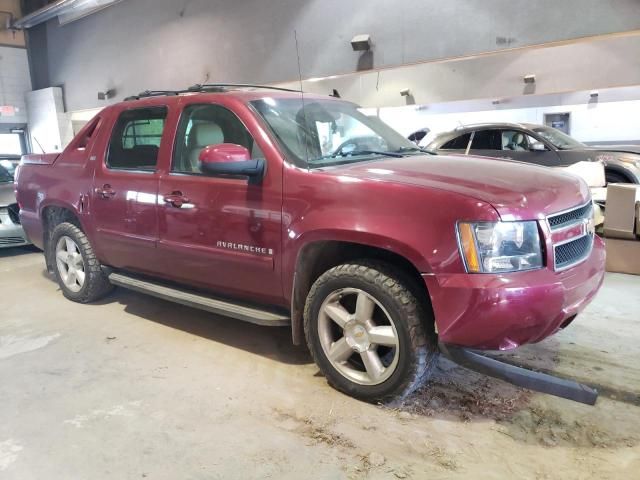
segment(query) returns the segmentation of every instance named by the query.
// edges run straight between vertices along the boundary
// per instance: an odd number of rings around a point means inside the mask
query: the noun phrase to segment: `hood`
[[[11,183],[0,183],[0,206],[6,206],[11,204],[16,203],[16,199],[14,191],[14,185],[11,181]]]
[[[429,156],[406,157],[401,159],[383,159],[344,166],[331,169],[331,173],[378,181],[395,182],[418,187],[445,190],[476,199],[490,204],[496,209],[503,220],[530,220],[568,209],[585,203],[590,197],[589,190],[585,182],[573,175],[559,170],[511,161],[469,156]]]

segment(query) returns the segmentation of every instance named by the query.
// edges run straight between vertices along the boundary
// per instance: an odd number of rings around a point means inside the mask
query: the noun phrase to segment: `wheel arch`
[[[412,261],[405,256],[390,249],[357,242],[338,240],[317,240],[306,244],[299,250],[295,265],[291,298],[291,318],[292,336],[294,344],[299,345],[304,342],[303,312],[307,297],[312,285],[323,273],[336,266],[350,261],[365,260],[375,260],[389,265],[402,276],[402,279],[421,303],[433,313],[428,292],[420,271]],[[434,325],[424,325],[430,331],[434,331]]]
[[[51,234],[56,225],[67,222],[74,225],[84,232],[86,232],[82,224],[81,217],[76,209],[71,205],[60,203],[49,203],[40,207],[40,218],[42,223],[43,233],[43,249],[46,261],[48,271],[52,272],[54,267],[50,249]]]
[[[633,184],[637,184],[638,180],[634,178],[633,174],[623,167],[618,165],[612,164],[607,164],[605,167],[605,175],[610,172],[620,176],[626,179],[626,181]]]

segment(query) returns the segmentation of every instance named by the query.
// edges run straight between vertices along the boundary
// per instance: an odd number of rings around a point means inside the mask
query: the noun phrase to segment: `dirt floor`
[[[245,324],[120,290],[98,305],[83,306],[67,302],[44,271],[42,255],[32,250],[0,252],[0,479],[58,479],[427,479],[640,479],[640,277],[609,274],[597,301],[565,331],[538,345],[526,347],[507,355],[512,361],[582,380],[598,387],[602,394],[595,408],[529,392],[477,375],[442,359],[435,377],[425,388],[394,409],[357,402],[329,388],[304,349],[291,346],[288,328],[272,329]]]

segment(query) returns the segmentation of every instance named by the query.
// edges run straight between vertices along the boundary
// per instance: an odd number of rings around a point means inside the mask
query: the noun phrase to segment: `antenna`
[[[37,137],[33,136],[33,138],[36,143],[42,151],[43,154],[47,154],[46,153],[44,149],[38,140]]]
[[[302,76],[300,56],[299,45],[298,41],[297,30],[294,29],[294,35],[296,50],[298,71],[299,77],[300,91],[302,103],[302,111],[305,124],[303,127],[303,136],[305,151],[305,160],[307,164],[307,168],[309,168],[309,157],[307,135],[306,131],[307,123],[307,119],[306,114],[304,93]]]

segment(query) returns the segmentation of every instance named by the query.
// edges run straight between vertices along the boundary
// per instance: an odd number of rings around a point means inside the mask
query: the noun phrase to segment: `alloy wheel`
[[[75,293],[79,292],[83,287],[85,280],[85,266],[82,254],[78,246],[73,239],[67,236],[62,236],[58,241],[56,247],[56,263],[60,277],[65,286],[71,291]]]
[[[324,301],[319,311],[318,326],[319,339],[324,353],[334,368],[349,380],[361,385],[378,385],[389,379],[397,368],[399,357],[399,343],[398,334],[392,318],[378,300],[363,290],[354,288],[347,288],[332,292]]]

